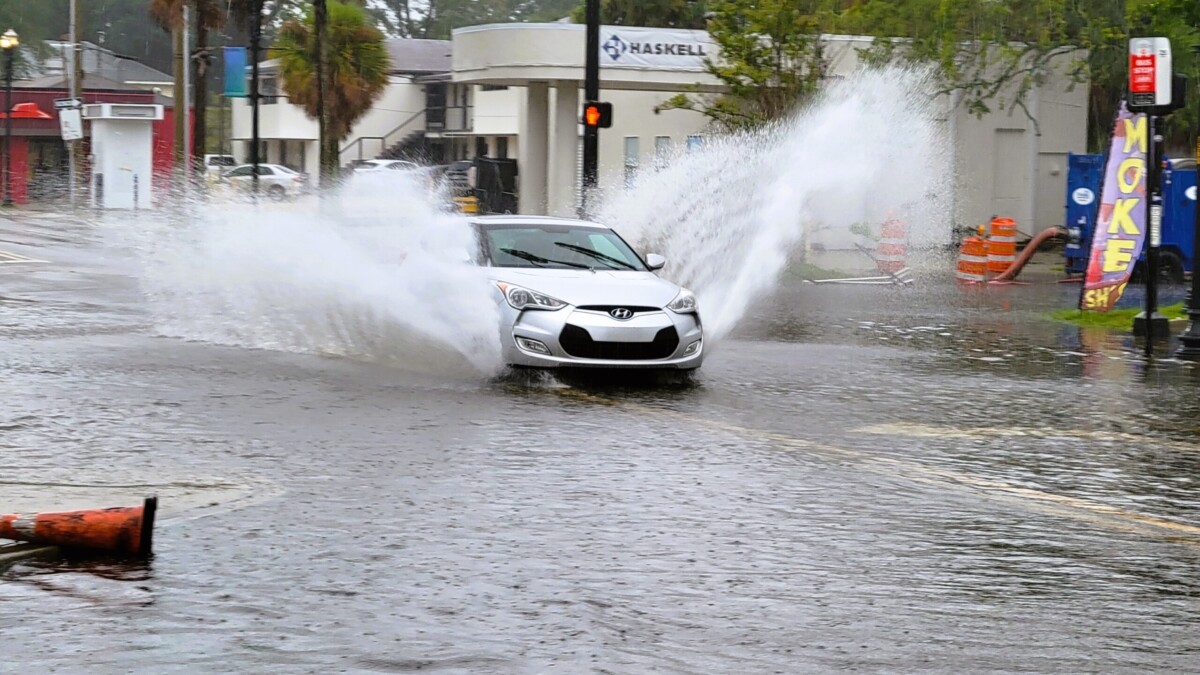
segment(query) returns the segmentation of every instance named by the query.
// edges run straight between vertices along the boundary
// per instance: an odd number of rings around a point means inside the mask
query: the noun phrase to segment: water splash
[[[807,233],[810,241],[849,248],[855,239],[851,227],[863,224],[876,226],[892,212],[919,226],[910,232],[911,245],[947,240],[951,215],[941,196],[948,193],[950,147],[930,102],[928,74],[919,70],[890,68],[859,72],[828,87],[818,99],[786,121],[758,131],[715,138],[701,151],[675,158],[667,167],[640,178],[632,189],[609,194],[598,209],[597,220],[612,224],[640,250],[661,252],[669,259],[666,275],[698,292],[710,342],[728,334],[756,301],[766,298]]]
[[[394,175],[359,175],[319,206],[313,198],[293,204],[253,204],[225,199],[191,207],[189,216],[177,219],[147,217],[123,231],[141,260],[140,278],[157,326],[162,335],[246,347],[307,352],[393,362],[431,371],[493,374],[501,368],[497,310],[482,270],[466,262],[475,238],[465,218],[432,206],[447,202],[429,194],[421,180]]]
[[[162,335],[249,347],[310,352],[396,362],[441,373],[464,371],[494,375],[502,369],[497,311],[483,270],[463,262],[474,236],[465,219],[444,210],[445,195],[431,195],[421,181],[383,174],[356,176],[346,187],[321,202],[256,205],[218,200],[193,208],[187,217],[142,216],[134,227],[116,227],[137,250],[143,287]],[[856,74],[829,87],[820,98],[788,120],[756,132],[716,138],[702,151],[682,156],[662,170],[643,176],[636,187],[607,196],[597,219],[612,224],[639,249],[667,254],[667,276],[698,291],[710,343],[728,334],[755,303],[767,298],[803,238],[848,246],[852,224],[878,224],[892,210],[922,227],[911,231],[913,242],[945,240],[951,213],[937,196],[947,185],[949,148],[928,98],[925,73],[890,69]]]

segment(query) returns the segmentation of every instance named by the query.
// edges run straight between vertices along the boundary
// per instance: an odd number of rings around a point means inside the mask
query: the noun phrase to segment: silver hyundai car
[[[531,216],[484,216],[471,219],[479,240],[478,262],[487,268],[502,315],[501,330],[506,362],[511,365],[546,368],[571,367],[667,369],[691,370],[700,367],[703,357],[703,331],[695,296],[690,291],[653,274],[667,262],[662,256],[651,254],[644,260],[609,227],[579,220]]]

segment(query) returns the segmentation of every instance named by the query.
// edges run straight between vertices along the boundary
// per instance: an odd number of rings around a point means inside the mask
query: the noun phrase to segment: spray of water
[[[184,217],[149,216],[116,228],[138,252],[141,279],[159,330],[164,335],[249,347],[321,353],[403,363],[444,373],[457,371],[490,375],[501,370],[497,312],[484,272],[464,262],[474,236],[465,219],[444,210],[445,195],[432,195],[421,180],[400,175],[356,175],[346,187],[320,201],[258,205],[220,198],[192,206]],[[943,135],[933,117],[922,73],[896,69],[858,74],[830,87],[820,98],[788,120],[757,132],[718,138],[698,153],[680,156],[666,168],[643,177],[635,188],[613,194],[603,202],[598,219],[613,225],[642,250],[667,254],[670,277],[698,291],[710,341],[728,333],[754,302],[767,297],[803,237],[848,237],[852,224],[877,223],[894,210],[921,227],[912,234],[933,237],[948,224],[948,211],[936,199],[950,165]]]
[[[857,73],[828,87],[817,100],[787,120],[756,132],[717,137],[699,152],[679,157],[662,169],[641,178],[632,189],[611,193],[603,200],[597,219],[615,226],[640,250],[661,252],[669,258],[669,276],[698,292],[710,342],[728,334],[752,304],[768,294],[806,235],[831,247],[851,247],[855,225],[878,226],[890,213],[908,220],[913,244],[944,241],[952,218],[944,203],[948,184],[950,150],[930,99],[928,74],[918,70],[891,68]]]
[[[318,205],[314,198],[291,204],[255,204],[227,199],[192,206],[185,218],[144,219],[125,235],[132,235],[141,261],[141,280],[160,332],[164,335],[246,347],[308,352],[396,362],[437,372],[494,373],[501,368],[497,311],[482,270],[466,262],[474,236],[465,218],[434,207],[447,201],[431,196],[419,178],[388,172],[376,175],[360,175]]]

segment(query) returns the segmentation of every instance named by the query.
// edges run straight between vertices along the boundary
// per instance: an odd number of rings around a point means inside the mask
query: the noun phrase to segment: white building
[[[457,29],[451,41],[388,40],[392,65],[391,82],[382,98],[342,144],[342,164],[378,156],[421,155],[437,164],[480,156],[517,159],[522,213],[574,214],[579,174],[585,27],[574,23],[547,24],[497,24]],[[977,224],[1001,213],[1015,217],[1026,231],[1062,223],[1067,153],[1086,151],[1087,90],[1063,75],[1051,77],[1028,96],[1041,133],[1022,112],[997,111],[978,119],[943,96],[940,104],[946,131],[952,138],[958,183],[954,199],[960,222]],[[703,114],[684,110],[657,111],[657,106],[676,93],[722,93],[722,84],[705,70],[705,58],[718,58],[717,47],[705,31],[604,26],[601,30],[601,99],[614,103],[614,125],[600,133],[599,170],[606,179],[631,175],[679,149],[693,148],[714,132]],[[274,92],[261,108],[260,134],[269,160],[315,174],[317,163],[316,123],[272,89],[275,63],[263,63],[264,91]],[[825,36],[831,76],[849,73],[858,66],[858,49],[869,46],[869,38]],[[234,103],[234,140],[249,140],[249,108],[241,98]]]

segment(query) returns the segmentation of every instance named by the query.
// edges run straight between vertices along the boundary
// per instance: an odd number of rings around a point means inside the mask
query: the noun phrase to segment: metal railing
[[[427,130],[441,132],[472,131],[473,125],[473,118],[471,111],[473,106],[469,105],[459,106],[440,106],[427,108],[427,121],[426,126]]]
[[[406,119],[399,125],[382,136],[361,136],[339,150],[339,162],[346,161],[342,158],[348,151],[357,149],[357,157],[352,159],[359,161],[364,160],[363,141],[379,141],[379,150],[373,156],[380,154],[388,148],[396,136],[426,112],[425,110],[419,110]]]

